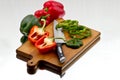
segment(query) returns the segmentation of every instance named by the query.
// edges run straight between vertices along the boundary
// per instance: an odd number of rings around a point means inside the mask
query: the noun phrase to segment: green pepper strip
[[[83,45],[82,40],[78,38],[73,38],[69,40],[67,40],[63,38],[53,38],[56,39],[61,39],[65,41],[66,46],[70,47],[71,48],[76,49]]]
[[[85,26],[81,25],[78,24],[78,21],[74,20],[65,20],[63,21],[58,24],[57,24],[56,28],[63,28],[63,31],[67,31],[69,34],[71,38],[76,38],[74,37],[82,39],[89,37],[91,34],[91,30]]]
[[[66,41],[66,46],[68,46],[68,47],[76,49],[83,45],[82,41],[78,38],[73,38],[70,40]]]

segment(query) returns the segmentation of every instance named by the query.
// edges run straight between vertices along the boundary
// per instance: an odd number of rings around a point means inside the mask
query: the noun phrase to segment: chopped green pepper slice
[[[76,49],[83,45],[82,41],[78,38],[73,38],[70,40],[66,41],[66,46],[68,46],[68,47]]]
[[[63,21],[57,24],[56,27],[57,28],[62,28],[64,32],[65,31],[68,32],[70,37],[73,38],[78,38],[83,39],[89,37],[91,34],[91,30],[85,26],[81,25],[78,24],[80,23],[76,20],[63,20]]]

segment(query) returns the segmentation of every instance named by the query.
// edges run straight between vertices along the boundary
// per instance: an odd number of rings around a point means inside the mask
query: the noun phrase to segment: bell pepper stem
[[[44,8],[45,11],[48,12],[48,8]]]
[[[42,22],[43,20],[43,24],[42,27],[39,27],[39,33],[44,34],[44,29],[46,25],[46,20],[45,19],[41,19]]]
[[[43,25],[41,29],[44,30],[46,24],[46,20],[45,19],[41,19],[42,22],[43,20]]]

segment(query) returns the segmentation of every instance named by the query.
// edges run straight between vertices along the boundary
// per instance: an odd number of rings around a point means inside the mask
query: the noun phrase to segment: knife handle
[[[57,43],[57,54],[59,59],[61,63],[64,63],[66,58],[65,58],[62,48],[62,43]]]

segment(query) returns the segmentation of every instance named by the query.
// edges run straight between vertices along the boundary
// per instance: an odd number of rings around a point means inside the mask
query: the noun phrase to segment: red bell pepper
[[[50,0],[46,2],[42,5],[45,7],[57,6],[63,9],[64,9],[64,7],[62,3],[56,1]]]
[[[56,1],[50,0],[46,2],[43,4],[43,9],[35,11],[34,16],[39,19],[45,19],[46,21],[46,26],[51,23],[54,19],[61,18],[65,15],[64,7],[62,3]],[[40,22],[42,25],[44,24],[40,21]]]
[[[51,20],[50,19],[50,15],[43,9],[35,11],[34,16],[40,20],[41,25],[43,25],[43,21],[42,23],[41,19],[45,19],[46,21],[46,25],[50,24]]]
[[[64,7],[62,3],[55,1],[51,0],[49,1],[48,1],[43,4],[44,6],[44,8],[42,8],[48,12],[48,14],[50,14],[50,18],[53,19],[62,18],[65,14]]]
[[[41,53],[45,53],[55,49],[56,47],[56,41],[55,43],[53,38],[50,38],[46,35],[42,36],[35,44],[35,45],[39,50]]]
[[[44,24],[42,28],[37,27],[39,26],[34,26],[32,27],[28,36],[28,38],[33,44],[43,36],[45,35],[49,35],[49,33],[45,31],[44,30],[44,29],[46,22],[47,21],[43,20],[44,22]]]
[[[41,16],[46,16],[47,12],[44,10],[43,9],[35,11],[34,16],[38,18],[43,17]]]

